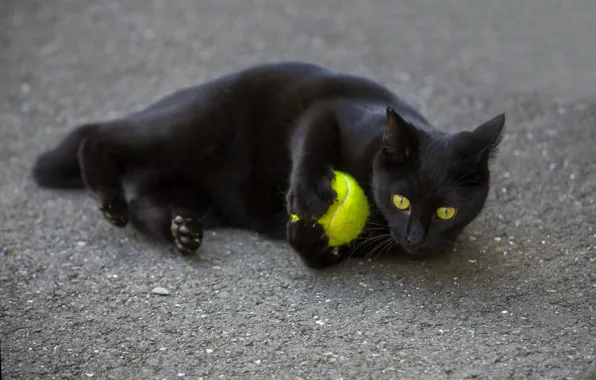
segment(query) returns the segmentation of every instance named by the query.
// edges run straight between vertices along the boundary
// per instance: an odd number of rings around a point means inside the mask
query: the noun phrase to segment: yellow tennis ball
[[[355,179],[347,173],[335,171],[335,176],[332,180],[331,185],[337,194],[335,201],[321,218],[316,220],[323,228],[329,240],[329,246],[335,247],[347,244],[356,239],[360,234],[364,228],[369,215],[369,204],[364,192]],[[293,214],[291,217],[293,221],[299,220],[298,216]]]

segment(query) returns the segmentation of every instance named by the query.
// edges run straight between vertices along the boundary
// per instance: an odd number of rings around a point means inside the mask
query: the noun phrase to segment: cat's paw
[[[98,201],[98,207],[101,212],[106,219],[113,225],[121,228],[125,227],[128,223],[129,219],[128,211],[128,207],[127,203],[125,199],[121,197],[113,197],[110,202],[106,202]]]
[[[314,218],[320,218],[329,208],[334,202],[337,195],[336,191],[332,188],[331,183],[334,177],[334,172],[330,169],[327,174],[319,178],[311,179],[305,176],[298,180],[293,181],[287,196],[287,206],[289,214],[296,214],[301,219],[306,220],[310,220]]]
[[[176,245],[179,250],[184,253],[193,253],[201,246],[203,238],[203,228],[197,216],[181,211],[175,211],[172,216],[171,225],[170,229]]]
[[[313,221],[296,220],[288,222],[287,227],[287,240],[294,250],[298,253],[305,264],[312,268],[322,269],[335,264],[341,260],[338,248],[333,248],[328,245],[329,241],[321,225]]]

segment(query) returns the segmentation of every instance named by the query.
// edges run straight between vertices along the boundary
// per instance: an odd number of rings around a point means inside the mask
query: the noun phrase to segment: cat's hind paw
[[[123,228],[127,225],[129,220],[128,213],[128,206],[125,200],[121,198],[117,197],[114,201],[110,203],[105,205],[98,203],[98,207],[101,212],[106,219],[113,225],[117,227]]]
[[[201,246],[203,238],[203,229],[202,225],[197,217],[189,215],[183,212],[174,212],[171,221],[171,232],[177,247],[182,253],[193,253]]]

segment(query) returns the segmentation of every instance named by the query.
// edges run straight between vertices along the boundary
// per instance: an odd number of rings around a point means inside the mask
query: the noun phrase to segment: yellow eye
[[[405,197],[399,194],[393,194],[392,199],[392,201],[395,207],[401,210],[406,210],[410,208],[410,201]]]
[[[452,207],[439,207],[441,208],[437,209],[436,213],[439,219],[446,220],[453,218],[456,213],[456,209]]]

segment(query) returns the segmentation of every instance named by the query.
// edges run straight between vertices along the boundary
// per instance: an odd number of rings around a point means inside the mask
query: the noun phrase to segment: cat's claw
[[[177,247],[182,253],[193,253],[201,246],[203,238],[203,229],[201,223],[195,218],[184,215],[184,216],[179,213],[174,213],[171,223],[171,232]]]
[[[303,261],[311,268],[325,268],[335,264],[342,259],[339,248],[333,248],[328,245],[329,240],[320,224],[311,221],[307,222],[300,220],[287,222],[287,237],[288,241],[293,248],[300,256]]]
[[[125,201],[121,201],[118,199],[109,204],[103,205],[99,202],[98,206],[104,217],[112,224],[117,227],[123,228],[127,225],[129,220],[128,215],[128,209],[127,205]]]

